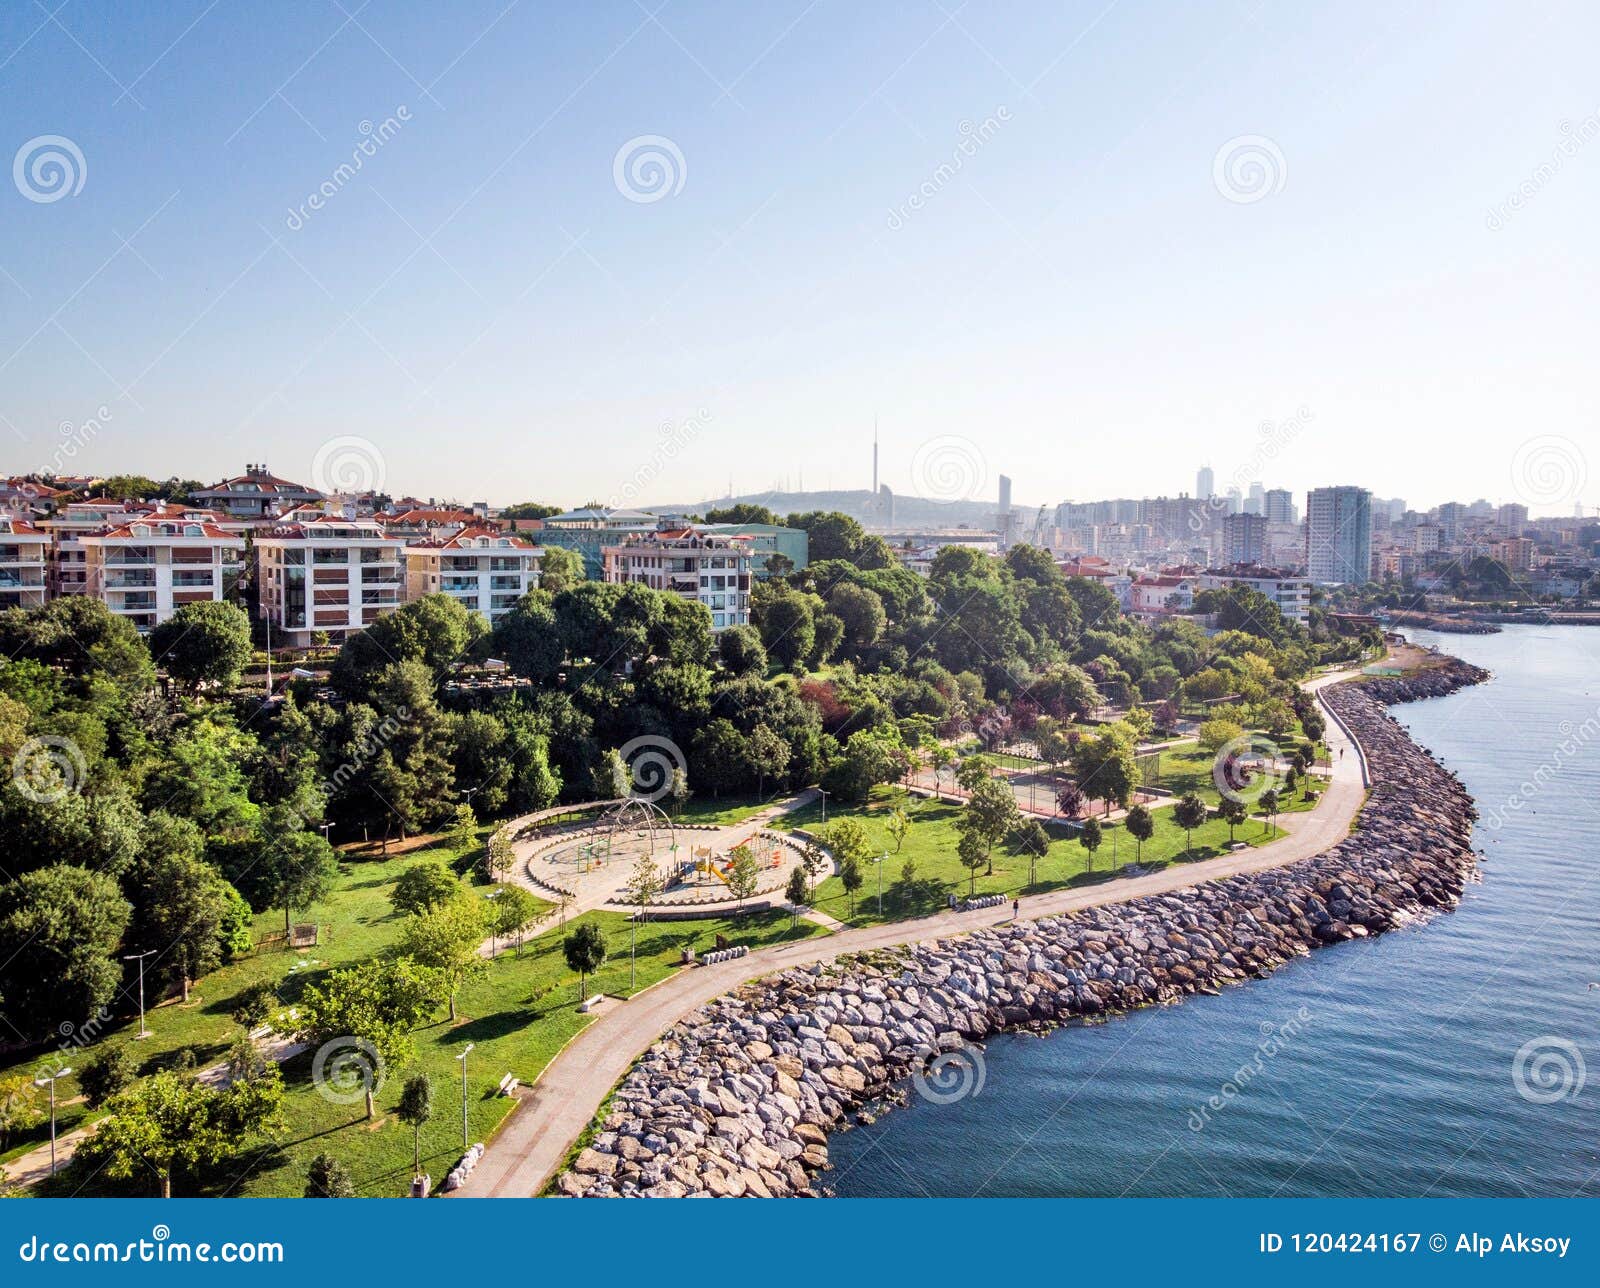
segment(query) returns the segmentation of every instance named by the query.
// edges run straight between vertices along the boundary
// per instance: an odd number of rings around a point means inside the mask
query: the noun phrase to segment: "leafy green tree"
[[[1104,800],[1107,815],[1113,805],[1127,806],[1140,780],[1133,732],[1125,725],[1110,725],[1099,735],[1082,737],[1073,749],[1072,757],[1074,774],[1086,791]]]
[[[801,909],[810,907],[811,897],[811,888],[803,868],[798,866],[789,873],[785,894],[791,910],[791,929],[797,925]]]
[[[346,637],[329,675],[333,686],[350,697],[365,697],[386,683],[384,676],[393,666],[414,663],[426,669],[428,685],[444,675],[452,664],[480,653],[488,641],[490,626],[486,619],[468,609],[451,595],[432,592],[409,602]]]
[[[1090,817],[1081,824],[1078,837],[1079,843],[1087,853],[1087,869],[1092,871],[1095,851],[1103,844],[1103,832],[1099,821]]]
[[[222,925],[230,907],[229,886],[203,857],[204,841],[194,824],[157,812],[148,817],[145,829],[145,848],[123,885],[134,908],[123,950],[130,952],[154,950],[155,982],[176,987],[187,1002],[191,982],[217,968],[223,961]]]
[[[463,983],[484,973],[488,966],[480,948],[488,930],[488,920],[481,902],[465,897],[460,897],[431,908],[413,917],[402,935],[402,950],[435,976],[447,1002],[450,1022],[456,1020],[456,994]]]
[[[466,856],[478,847],[478,819],[470,804],[463,802],[455,807],[449,829],[444,839],[456,855],[458,860]]]
[[[80,1024],[109,1005],[116,993],[123,974],[116,955],[131,912],[115,881],[106,875],[63,864],[26,873],[0,886],[0,996],[11,1024],[31,1040],[55,1031],[61,1023]]]
[[[1038,860],[1047,856],[1049,849],[1049,838],[1042,825],[1036,819],[1029,819],[1021,822],[1012,835],[1012,841],[1018,851],[1027,857],[1029,865],[1029,887],[1036,884],[1036,868]]]
[[[672,771],[668,791],[668,798],[672,801],[675,819],[680,816],[683,804],[691,794],[686,771],[681,767],[675,766]]]
[[[1236,721],[1220,717],[1204,721],[1200,726],[1198,735],[1200,744],[1205,750],[1216,753],[1228,744],[1242,737],[1244,733],[1243,727]]]
[[[1234,840],[1235,827],[1248,819],[1249,809],[1244,801],[1225,795],[1219,803],[1218,811],[1220,816],[1229,826],[1229,841],[1231,846]]]
[[[1136,839],[1136,863],[1142,859],[1142,844],[1153,836],[1155,825],[1154,813],[1147,807],[1141,804],[1130,806],[1125,818],[1125,825],[1128,833]]]
[[[893,853],[899,854],[913,824],[912,817],[902,805],[896,805],[890,812],[885,822],[885,830],[893,844]]]
[[[756,503],[739,502],[725,507],[708,509],[704,517],[704,523],[715,524],[782,526],[778,517],[771,509]]]
[[[7,1147],[16,1134],[29,1130],[44,1120],[44,1112],[32,1077],[25,1073],[0,1074],[0,1147]]]
[[[250,782],[245,770],[259,755],[259,744],[253,735],[239,728],[231,718],[214,711],[180,728],[168,741],[159,760],[151,768],[144,781],[142,797],[146,811],[160,811],[193,821],[204,833],[213,834],[253,825],[260,811],[249,797]]]
[[[230,1016],[249,1033],[267,1022],[279,1005],[277,990],[271,982],[263,980],[249,985],[235,996]]]
[[[411,915],[424,914],[461,896],[463,888],[457,876],[441,861],[425,859],[410,864],[400,875],[390,891],[390,901],[396,912]]]
[[[499,892],[491,902],[491,931],[499,939],[508,939],[514,936],[520,937],[527,928],[539,920],[544,905],[534,896],[520,886],[507,884],[498,887]]]
[[[736,899],[739,911],[743,911],[744,902],[755,893],[760,877],[760,864],[748,845],[739,845],[729,852],[730,865],[727,874],[727,886]]]
[[[757,775],[758,783],[758,798],[764,799],[764,783],[768,776],[780,777],[787,769],[790,758],[790,745],[765,724],[757,724],[747,739],[747,751]]]
[[[962,831],[959,836],[957,854],[960,861],[969,871],[969,896],[975,895],[975,881],[978,869],[989,862],[989,849],[980,835],[974,831]]]
[[[515,864],[515,853],[509,827],[499,827],[491,834],[486,845],[484,867],[485,873],[491,881],[501,881],[508,876]]]
[[[752,626],[735,626],[724,629],[717,637],[718,657],[723,667],[733,676],[763,676],[767,668],[767,654],[758,631]]]
[[[317,1154],[310,1165],[303,1196],[307,1198],[351,1198],[357,1196],[353,1180],[346,1165],[334,1156],[324,1151]]]
[[[1020,815],[1012,789],[1007,781],[986,776],[974,782],[964,808],[955,825],[959,833],[976,837],[984,855],[988,876],[993,874],[992,854],[994,846],[1012,832],[1020,821]]]
[[[563,939],[563,955],[568,968],[580,976],[580,1001],[587,999],[587,978],[596,972],[604,965],[607,958],[607,950],[603,933],[595,922],[583,922]]]
[[[233,1157],[244,1151],[255,1137],[269,1136],[281,1128],[282,1078],[276,1065],[269,1065],[256,1076],[232,1083],[224,1090],[212,1090],[183,1073],[165,1069],[113,1096],[107,1106],[110,1112],[78,1147],[78,1157],[116,1179],[127,1179],[154,1170],[159,1177],[161,1198],[171,1198],[173,1173]]]
[[[842,645],[849,655],[859,658],[863,652],[877,644],[887,623],[887,616],[881,598],[871,590],[863,586],[845,582],[835,586],[827,596],[829,611],[841,621],[843,629]]]
[[[139,1072],[139,1063],[125,1044],[103,1046],[85,1063],[79,1075],[79,1086],[89,1107],[99,1109],[134,1082]]]
[[[848,915],[853,919],[855,896],[864,884],[864,877],[860,861],[853,856],[839,860],[839,874],[841,883],[846,893],[849,907]]]
[[[430,972],[410,958],[372,960],[334,971],[322,980],[307,985],[296,1005],[295,1038],[314,1047],[352,1039],[369,1045],[383,1066],[398,1066],[408,1061],[413,1050],[410,1032],[428,1017],[435,1004],[437,985]],[[366,1118],[373,1118],[375,1079],[365,1082]]]
[[[1261,813],[1269,819],[1269,830],[1276,830],[1276,819],[1281,806],[1278,792],[1274,789],[1269,788],[1263,792],[1258,801],[1258,807]],[[1292,791],[1292,784],[1288,787]]]
[[[540,567],[540,589],[548,594],[555,595],[583,581],[587,574],[582,556],[578,551],[557,546],[544,546],[545,554]]]
[[[244,892],[257,908],[282,907],[286,934],[290,931],[293,911],[311,907],[331,893],[339,873],[335,851],[323,836],[302,827],[303,819],[289,807],[278,806],[265,811],[250,841],[245,845],[239,861],[240,873],[235,879],[247,883]]]
[[[787,669],[796,670],[813,655],[816,645],[816,620],[811,598],[791,592],[776,596],[765,606],[760,624],[761,638],[767,653]]]
[[[158,624],[150,634],[150,647],[156,663],[165,669],[173,679],[193,690],[206,683],[225,689],[233,687],[252,656],[250,620],[242,609],[227,601],[204,601],[180,606],[167,620]]]
[[[403,1085],[401,1098],[396,1113],[397,1119],[413,1127],[414,1159],[414,1175],[421,1175],[420,1152],[420,1134],[422,1127],[433,1117],[432,1082],[427,1074],[420,1071],[409,1076]]]
[[[505,661],[512,672],[543,687],[553,681],[561,669],[565,652],[550,595],[543,589],[529,592],[494,623],[491,647],[495,656]],[[545,575],[552,578],[562,576],[546,568]],[[546,548],[546,558],[555,553],[556,548]]]
[[[1192,848],[1192,831],[1206,823],[1209,813],[1208,808],[1197,794],[1190,792],[1181,797],[1173,807],[1174,820],[1186,833],[1185,850],[1187,854]]]

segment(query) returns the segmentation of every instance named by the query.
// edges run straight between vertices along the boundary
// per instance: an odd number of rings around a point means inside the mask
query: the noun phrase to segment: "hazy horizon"
[[[0,16],[0,73],[13,182],[0,188],[0,471],[173,473],[212,482],[257,461],[305,483],[352,477],[396,494],[571,504],[593,497],[648,507],[710,492],[868,488],[876,420],[880,479],[901,495],[988,500],[1008,473],[1017,506],[1192,492],[1197,467],[1210,463],[1219,489],[1355,483],[1423,509],[1448,500],[1522,501],[1538,516],[1600,506],[1586,451],[1598,412],[1590,356],[1600,121],[1588,64],[1600,13],[1570,2],[1531,14],[1484,2],[1413,13],[1371,3],[1309,13],[1292,6],[1002,3],[993,6],[675,3],[584,6],[468,0],[441,12],[296,0],[271,8],[197,0],[134,12],[89,0],[58,11],[18,4]]]

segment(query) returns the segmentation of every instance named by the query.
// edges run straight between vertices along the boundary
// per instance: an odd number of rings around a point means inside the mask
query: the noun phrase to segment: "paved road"
[[[521,1197],[540,1193],[614,1085],[656,1038],[690,1011],[754,978],[855,952],[942,939],[1010,921],[1009,906],[964,913],[946,912],[923,918],[843,931],[826,937],[763,949],[725,964],[682,970],[585,1027],[552,1061],[487,1148],[461,1197]],[[1056,891],[1022,899],[1022,916],[1035,919],[1177,890],[1206,881],[1282,866],[1320,853],[1344,838],[1365,797],[1359,755],[1337,723],[1330,719],[1325,740],[1331,750],[1332,774],[1320,801],[1312,812],[1282,817],[1286,837],[1267,845],[1091,887]],[[1349,672],[1324,675],[1306,685],[1311,690],[1348,677]]]

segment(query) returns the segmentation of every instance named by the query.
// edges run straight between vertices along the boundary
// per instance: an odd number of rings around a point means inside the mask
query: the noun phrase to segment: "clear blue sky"
[[[343,435],[376,443],[389,490],[472,498],[677,500],[789,484],[865,486],[872,418],[881,417],[885,482],[919,492],[952,453],[962,489],[1013,476],[1018,503],[1189,490],[1198,464],[1295,488],[1351,481],[1422,504],[1531,494],[1537,512],[1598,504],[1595,232],[1600,203],[1600,15],[1591,4],[1198,3],[968,3],[954,0],[582,3],[180,0],[159,4],[7,0],[0,12],[0,160],[44,135],[69,138],[83,156],[82,190],[51,201],[47,177],[0,185],[0,470],[133,471],[215,478],[255,460],[307,479],[320,446]],[[613,175],[619,147],[651,134],[670,140],[684,162],[659,201],[628,200]],[[1265,138],[1266,194],[1216,172],[1219,148],[1246,135]],[[1258,469],[1259,424],[1308,417]],[[333,176],[392,116],[395,125],[353,176]],[[334,189],[321,210],[294,213],[326,180]],[[696,420],[666,451],[658,427]]]

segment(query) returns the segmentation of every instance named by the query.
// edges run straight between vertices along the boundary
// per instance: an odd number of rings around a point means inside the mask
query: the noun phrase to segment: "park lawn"
[[[629,928],[626,914],[599,912],[546,928],[521,949],[503,950],[482,977],[465,985],[457,998],[458,1021],[440,1019],[414,1033],[415,1058],[406,1068],[386,1070],[373,1124],[363,1120],[363,1104],[330,1103],[311,1082],[311,1051],[284,1062],[286,1131],[275,1140],[227,1164],[175,1180],[175,1194],[299,1196],[310,1160],[324,1149],[346,1162],[362,1194],[400,1195],[410,1182],[412,1133],[392,1116],[405,1077],[416,1068],[433,1076],[435,1117],[423,1130],[424,1165],[438,1182],[462,1153],[459,1052],[468,1041],[476,1044],[469,1061],[468,1121],[472,1140],[484,1140],[501,1122],[513,1103],[493,1093],[507,1071],[526,1083],[535,1079],[561,1047],[595,1017],[577,1012],[579,982],[565,964],[560,942],[578,920],[595,920],[606,934],[610,960],[589,982],[589,992],[629,995]],[[229,1016],[237,995],[260,979],[278,983],[284,1004],[291,1005],[304,983],[328,969],[366,959],[394,947],[405,923],[387,901],[393,882],[413,857],[342,864],[338,888],[313,912],[323,928],[318,946],[302,954],[268,949],[210,973],[192,988],[189,1003],[165,1003],[148,1014],[152,1037],[135,1044],[146,1074],[172,1062],[181,1048],[190,1046],[201,1069],[222,1059],[241,1029]],[[733,919],[652,922],[639,928],[636,987],[642,989],[673,973],[686,943],[706,951],[718,933],[752,948],[827,933],[823,928],[774,911]],[[68,1131],[92,1116],[78,1100],[60,1105],[57,1130]],[[81,1192],[144,1194],[148,1186],[93,1178]],[[42,1193],[71,1194],[85,1183],[70,1167]],[[9,1143],[8,1155],[19,1154],[48,1136],[43,1127]],[[98,1034],[99,1041],[125,1042],[137,1032],[137,1021]],[[257,918],[257,934],[281,928],[283,914],[268,911]],[[45,1055],[36,1049],[13,1062],[30,1073]],[[90,1045],[64,1054],[76,1069],[95,1051]],[[74,1078],[62,1081],[62,1101],[77,1096]]]
[[[670,801],[660,802],[667,812],[678,823],[720,826],[732,826],[788,797],[789,792],[781,792],[764,798],[753,796],[730,796],[719,799],[708,795],[694,795],[683,802],[681,809],[675,809]]]
[[[945,907],[949,893],[964,897],[973,886],[968,869],[957,858],[958,833],[954,825],[962,807],[924,797],[906,796],[897,788],[877,787],[865,806],[830,807],[829,820],[852,817],[861,823],[875,852],[890,854],[882,866],[883,889],[882,914],[878,912],[878,864],[864,864],[865,883],[856,896],[853,915],[840,879],[831,875],[817,886],[816,908],[850,925],[870,925],[927,915]],[[1091,860],[1070,827],[1046,826],[1051,842],[1048,854],[1035,862],[1031,885],[1028,858],[1002,844],[993,851],[993,874],[980,867],[975,880],[976,893],[1014,895],[1101,883],[1118,877],[1121,867],[1133,863],[1137,846],[1119,821],[1102,822],[1104,841]],[[1169,806],[1155,809],[1156,833],[1142,848],[1142,866],[1147,870],[1214,857],[1224,852],[1230,837],[1228,825],[1215,817],[1193,833],[1192,848],[1172,819]],[[884,826],[889,810],[902,801],[914,822],[898,855]],[[1236,839],[1256,847],[1283,834],[1280,830],[1269,834],[1267,821],[1254,817],[1233,831]],[[820,810],[810,805],[777,824],[819,830]],[[899,880],[906,857],[915,859],[916,882],[910,889]],[[1294,810],[1312,808],[1296,794]]]

